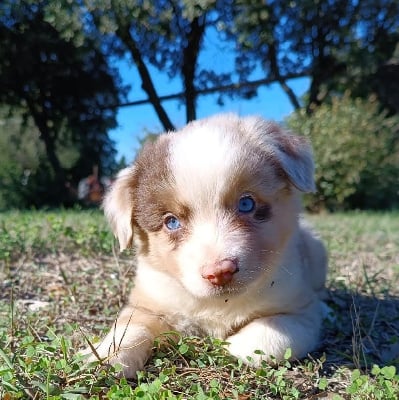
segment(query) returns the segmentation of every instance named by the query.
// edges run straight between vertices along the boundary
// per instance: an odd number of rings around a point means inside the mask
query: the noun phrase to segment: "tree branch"
[[[175,129],[174,125],[173,125],[161,103],[161,100],[157,93],[147,66],[145,64],[139,49],[138,48],[129,31],[129,27],[122,25],[118,20],[118,26],[116,33],[127,47],[136,65],[142,81],[142,87],[148,96],[148,102],[152,104],[161,123],[166,131],[171,131]]]
[[[276,79],[279,83],[283,90],[287,95],[293,106],[296,111],[300,108],[300,104],[294,92],[288,85],[285,79],[281,76],[277,58],[277,53],[275,41],[271,44],[269,44],[269,57],[271,73]]]
[[[221,85],[203,89],[198,89],[196,92],[197,96],[202,95],[207,95],[219,92],[237,91],[242,88],[256,88],[264,85],[268,85],[277,81],[275,77],[274,77],[244,82],[239,82],[226,85]],[[117,104],[112,107],[107,107],[103,109],[135,106],[142,105],[151,103],[150,99],[141,99],[143,100],[138,100],[122,103]],[[308,77],[310,72],[309,70],[304,70],[297,73],[293,73],[285,75],[281,77],[284,81],[304,77]],[[157,97],[161,102],[166,101],[180,99],[184,98],[186,92],[181,92]]]
[[[197,92],[194,83],[199,51],[205,29],[205,21],[206,15],[204,14],[203,16],[194,18],[190,25],[190,30],[187,36],[187,44],[183,51],[183,60],[182,71],[184,86],[184,94],[186,106],[186,122],[196,119],[196,106]]]

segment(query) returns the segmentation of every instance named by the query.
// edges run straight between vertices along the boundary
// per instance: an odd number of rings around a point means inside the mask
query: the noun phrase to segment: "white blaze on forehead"
[[[192,204],[201,203],[204,201],[209,201],[216,194],[222,192],[225,187],[229,185],[229,178],[237,171],[239,159],[238,155],[240,151],[240,145],[234,138],[238,137],[228,130],[234,129],[231,125],[223,126],[216,124],[206,124],[194,124],[180,133],[176,134],[172,143],[171,154],[171,165],[179,195]]]

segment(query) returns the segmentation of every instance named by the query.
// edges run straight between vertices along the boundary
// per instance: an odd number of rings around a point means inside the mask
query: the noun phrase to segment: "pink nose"
[[[202,277],[207,280],[211,283],[216,286],[223,286],[231,281],[234,273],[238,272],[238,267],[236,259],[224,259],[212,265],[207,265],[203,268],[202,273]]]

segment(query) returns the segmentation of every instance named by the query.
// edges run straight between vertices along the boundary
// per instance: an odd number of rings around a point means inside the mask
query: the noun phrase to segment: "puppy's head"
[[[133,241],[138,245],[138,257],[146,260],[145,264],[173,276],[190,292],[196,297],[209,297],[228,292],[240,292],[249,286],[265,280],[273,272],[289,238],[296,228],[299,209],[299,192],[314,191],[313,173],[314,169],[310,146],[304,139],[285,132],[275,124],[256,117],[240,118],[234,115],[221,115],[191,123],[180,131],[161,135],[155,142],[145,145],[133,166],[122,171],[105,199],[104,209],[122,249],[131,245]]]

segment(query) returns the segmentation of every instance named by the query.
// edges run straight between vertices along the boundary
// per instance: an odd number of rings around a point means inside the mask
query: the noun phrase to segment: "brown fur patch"
[[[258,221],[266,221],[270,219],[272,215],[272,211],[271,206],[270,204],[264,204],[257,206],[257,207],[254,214],[254,219],[256,219]]]
[[[170,148],[169,148],[171,136],[169,134],[160,136],[156,142],[149,143],[144,147],[136,161],[136,186],[134,192],[133,222],[137,227],[136,231],[141,232],[141,241],[144,237],[146,242],[144,249],[148,250],[148,233],[159,232],[164,234],[167,238],[171,248],[175,250],[188,234],[188,227],[192,213],[191,209],[179,201],[177,194],[178,190],[176,187],[170,164]],[[180,229],[173,231],[168,230],[164,225],[166,217],[171,214],[178,218],[182,225]]]
[[[136,187],[134,188],[133,217],[136,224],[143,229],[150,232],[160,231],[163,225],[163,216],[170,211],[167,206],[168,200],[173,198],[173,180],[169,164],[169,138],[167,134],[159,137],[157,141],[148,143],[144,146],[136,161]]]

